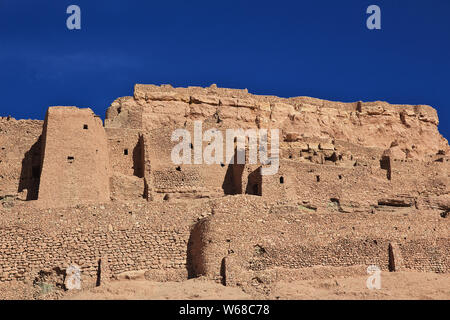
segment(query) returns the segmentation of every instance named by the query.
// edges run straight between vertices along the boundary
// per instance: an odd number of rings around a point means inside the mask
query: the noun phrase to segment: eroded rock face
[[[190,87],[186,88],[174,88],[170,86],[136,85],[134,96],[119,98],[111,105],[106,114],[105,127],[117,127],[142,129],[146,131],[166,126],[183,126],[185,121],[215,119],[218,126],[225,128],[249,128],[254,127],[277,128],[282,129],[286,142],[290,142],[314,138],[318,139],[339,140],[366,147],[389,149],[394,142],[407,159],[423,159],[440,151],[449,152],[448,142],[439,134],[437,127],[439,122],[436,110],[427,105],[392,105],[383,101],[346,103],[334,102],[306,97],[285,98],[252,95],[245,90],[225,89],[213,86],[209,88]]]

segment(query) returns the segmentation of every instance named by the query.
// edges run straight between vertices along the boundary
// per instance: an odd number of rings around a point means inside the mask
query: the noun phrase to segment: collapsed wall
[[[18,120],[8,117],[0,117],[0,198],[13,197],[18,197],[24,200],[36,200],[39,186],[39,179],[41,167],[41,137],[43,121],[39,120]]]

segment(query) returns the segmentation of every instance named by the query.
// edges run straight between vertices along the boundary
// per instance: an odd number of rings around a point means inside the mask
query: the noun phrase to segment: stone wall
[[[138,227],[128,230],[121,230],[105,232],[100,230],[87,233],[75,229],[69,230],[50,236],[38,230],[8,229],[0,229],[0,281],[25,280],[33,280],[41,270],[47,271],[56,268],[63,270],[72,263],[80,266],[85,277],[95,278],[98,272],[99,259],[105,259],[110,270],[101,270],[114,275],[127,271],[157,269],[161,270],[172,269],[179,270],[181,275],[187,274],[186,267],[186,248],[189,237],[189,232],[173,230],[156,230],[149,226],[144,227]]]
[[[255,272],[277,268],[298,269],[315,266],[331,266],[340,267],[376,264],[383,270],[389,270],[390,264],[389,244],[394,243],[403,259],[403,266],[408,269],[431,272],[448,273],[450,269],[450,260],[448,256],[450,249],[450,241],[447,236],[448,230],[448,219],[442,217],[433,211],[421,211],[411,208],[404,212],[348,213],[340,213],[330,210],[326,213],[320,214],[292,204],[267,205],[250,197],[236,196],[217,203],[213,215],[202,220],[194,227],[190,247],[195,249],[191,253],[194,258],[194,271],[196,275],[205,275],[214,279],[219,279],[223,276],[220,272],[223,258],[232,259],[234,272],[245,278]],[[401,257],[397,257],[397,261],[402,261]]]
[[[314,244],[285,246],[285,249],[270,247],[264,247],[265,253],[260,255],[256,252],[249,262],[249,269],[253,271],[264,270],[279,267],[297,269],[315,266],[325,266],[342,267],[358,265],[377,265],[383,270],[389,271],[389,238],[379,239],[364,238],[362,239],[352,238],[354,239],[343,239],[323,245]],[[398,242],[400,256],[405,258],[403,264],[406,269],[428,272],[447,273],[450,271],[450,262],[447,254],[450,249],[450,240],[443,238],[435,240],[422,239]]]
[[[198,199],[194,201],[178,201],[161,203],[142,200],[48,209],[33,208],[23,203],[10,208],[0,209],[0,281],[33,280],[40,271],[64,270],[72,263],[80,265],[87,281],[94,281],[97,275],[100,258],[105,263],[102,272],[112,275],[134,270],[151,270],[172,276],[165,280],[176,280],[202,275],[218,280],[222,278],[221,267],[223,259],[227,258],[236,281],[246,281],[259,272],[269,272],[276,269],[297,270],[314,266],[341,267],[376,264],[384,270],[389,270],[391,261],[388,245],[395,243],[397,250],[396,261],[401,261],[404,268],[422,271],[446,273],[450,272],[448,228],[448,219],[434,211],[420,210],[408,206],[403,212],[347,213],[331,210],[319,213],[294,202],[280,201],[270,202],[259,196],[236,195],[214,199]]]
[[[91,282],[97,277],[100,258],[107,269],[101,272],[113,276],[126,271],[143,270],[166,272],[175,280],[186,279],[188,274],[187,265],[187,247],[191,228],[198,216],[211,211],[207,202],[201,201],[195,205],[186,207],[183,203],[169,205],[162,209],[160,205],[148,205],[145,200],[127,203],[109,203],[94,205],[79,205],[74,207],[43,209],[20,205],[7,209],[0,209],[0,281],[15,281],[34,280],[40,271],[50,272],[54,270],[64,270],[71,264],[80,265],[85,280]]]
[[[131,176],[136,176],[142,178],[144,175],[143,155],[144,149],[143,139],[139,130],[118,128],[110,128],[106,127],[105,129],[108,142],[109,154],[109,159],[112,171],[115,173],[119,173]]]

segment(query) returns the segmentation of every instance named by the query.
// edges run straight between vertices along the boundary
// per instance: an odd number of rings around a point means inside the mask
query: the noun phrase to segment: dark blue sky
[[[446,137],[450,137],[450,99],[449,86],[450,64],[450,1],[379,0],[251,1],[241,0],[173,1],[134,1],[55,0],[51,1],[0,0],[0,114],[21,118],[43,119],[47,107],[53,105],[73,105],[90,108],[103,117],[106,109],[115,98],[132,94],[134,83],[171,84],[175,86],[199,85],[206,86],[215,83],[221,87],[244,88],[255,94],[271,94],[286,97],[304,95],[337,101],[384,100],[392,103],[429,104],[438,109],[441,123],[440,130]],[[82,30],[70,32],[66,27],[66,8],[72,4],[80,5],[82,15]],[[366,8],[372,4],[380,5],[382,15],[382,30],[369,31],[366,27]]]

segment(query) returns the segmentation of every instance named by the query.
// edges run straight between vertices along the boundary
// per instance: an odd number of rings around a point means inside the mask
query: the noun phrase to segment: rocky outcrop
[[[106,127],[116,127],[139,128],[146,130],[151,130],[164,126],[183,126],[186,121],[198,119],[215,121],[218,127],[237,127],[241,128],[254,127],[274,127],[282,129],[285,142],[289,142],[312,138],[330,140],[340,140],[362,146],[386,149],[394,148],[395,157],[409,159],[424,159],[441,151],[448,154],[449,148],[448,143],[439,133],[437,127],[439,122],[436,110],[426,105],[392,105],[383,101],[344,103],[305,97],[283,98],[253,95],[244,90],[218,88],[214,85],[208,88],[193,87],[183,88],[174,88],[169,85],[158,86],[137,84],[135,88],[134,96],[119,98],[107,110],[105,123]]]

